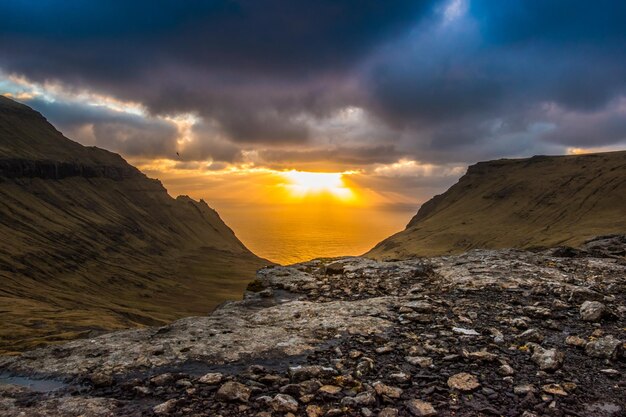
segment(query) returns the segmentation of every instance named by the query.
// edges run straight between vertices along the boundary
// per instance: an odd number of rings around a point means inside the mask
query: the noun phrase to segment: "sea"
[[[332,205],[323,206],[286,204],[272,206],[236,207],[222,206],[218,211],[223,220],[233,229],[240,240],[253,252],[259,256],[280,264],[285,265],[321,258],[344,256],[362,255],[383,239],[404,229],[411,218],[417,212],[417,207],[363,207]]]

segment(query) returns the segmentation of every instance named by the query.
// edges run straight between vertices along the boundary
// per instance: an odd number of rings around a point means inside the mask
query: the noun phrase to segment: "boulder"
[[[245,385],[237,382],[229,381],[222,385],[219,389],[216,394],[216,399],[220,401],[233,402],[247,402],[251,394],[251,390]]]
[[[607,313],[607,309],[605,305],[599,302],[595,301],[585,301],[580,308],[580,315],[582,320],[592,322],[597,322],[601,320]]]
[[[448,379],[447,384],[450,388],[465,392],[469,392],[474,390],[480,387],[480,383],[476,377],[468,373],[460,373],[453,375]]]
[[[269,403],[273,410],[277,412],[289,412],[296,413],[298,410],[298,402],[294,398],[289,395],[285,394],[277,394]]]
[[[596,340],[590,342],[586,344],[585,349],[586,354],[593,357],[609,359],[617,359],[622,353],[622,342],[611,335],[607,335],[609,336],[602,337]]]
[[[564,353],[554,349],[545,349],[538,345],[534,345],[533,353],[531,359],[538,365],[540,370],[544,371],[553,372],[557,370],[562,366],[564,359]]]
[[[427,417],[436,416],[437,412],[431,403],[419,400],[420,399],[415,399],[407,402],[407,407],[410,413],[414,416],[423,417]]]
[[[198,382],[203,384],[210,385],[215,385],[219,384],[222,380],[223,376],[221,373],[208,373],[198,379]]]

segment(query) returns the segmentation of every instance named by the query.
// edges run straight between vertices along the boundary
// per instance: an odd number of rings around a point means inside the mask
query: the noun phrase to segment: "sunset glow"
[[[363,2],[353,8],[350,2],[288,2],[280,7],[265,7],[262,2],[224,2],[230,6],[169,1],[146,7],[137,2],[85,2],[77,11],[70,3],[43,1],[34,8],[23,2],[2,2],[5,48],[0,50],[0,93],[34,108],[69,139],[117,153],[144,173],[160,181],[172,196],[185,195],[208,202],[256,252],[281,261],[282,251],[294,252],[294,238],[307,247],[301,258],[329,255],[330,240],[345,242],[333,254],[355,253],[404,228],[421,204],[450,187],[478,160],[615,151],[626,147],[626,96],[624,86],[623,22],[604,19],[602,12],[589,13],[588,6],[572,7],[567,19],[552,19],[561,16],[561,5],[545,1],[483,2],[456,0],[387,2],[382,10],[379,2]],[[372,235],[372,218],[382,216],[395,218]],[[607,16],[624,16],[621,2],[607,2]],[[300,228],[318,222],[330,224],[317,235]],[[306,28],[292,27],[295,15],[308,21]],[[271,234],[274,241],[271,253],[266,247]],[[575,44],[585,40],[584,54]],[[575,21],[580,25],[581,33],[572,30]],[[311,253],[313,239],[320,245]]]
[[[355,198],[354,192],[345,185],[343,178],[344,173],[328,173],[306,172],[292,170],[281,174],[288,182],[285,186],[293,197],[299,198],[323,195],[330,195],[340,200],[350,200]]]

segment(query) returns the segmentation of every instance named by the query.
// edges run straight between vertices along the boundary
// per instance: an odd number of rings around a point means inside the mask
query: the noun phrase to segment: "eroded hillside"
[[[162,324],[180,317],[206,313],[226,299],[238,298],[257,268],[268,263],[249,252],[208,204],[185,197],[171,198],[159,181],[148,178],[117,155],[98,148],[84,147],[64,137],[38,113],[25,106],[0,96],[0,265],[0,306],[2,317],[0,328],[0,352],[17,351],[39,345],[89,335],[99,331],[125,328],[130,326]]]
[[[466,174],[450,189],[425,203],[403,231],[379,243],[366,256],[382,259],[404,258],[414,256],[431,256],[450,253],[460,253],[473,248],[526,248],[565,245],[575,246],[597,235],[626,232],[626,151],[566,156],[538,156],[527,159],[488,161],[470,166]]]

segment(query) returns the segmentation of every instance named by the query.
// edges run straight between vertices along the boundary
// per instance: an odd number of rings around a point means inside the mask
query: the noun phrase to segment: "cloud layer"
[[[216,164],[244,162],[279,168],[364,169],[374,172],[377,165],[412,159],[423,164],[462,164],[490,158],[564,152],[569,148],[626,147],[626,4],[617,1],[547,0],[332,1],[224,0],[78,1],[45,0],[0,3],[0,69],[5,79],[5,93],[43,92],[29,101],[72,137],[135,157],[182,159],[181,163],[212,160]],[[98,104],[98,99],[85,99],[85,92],[138,106],[139,111]]]

